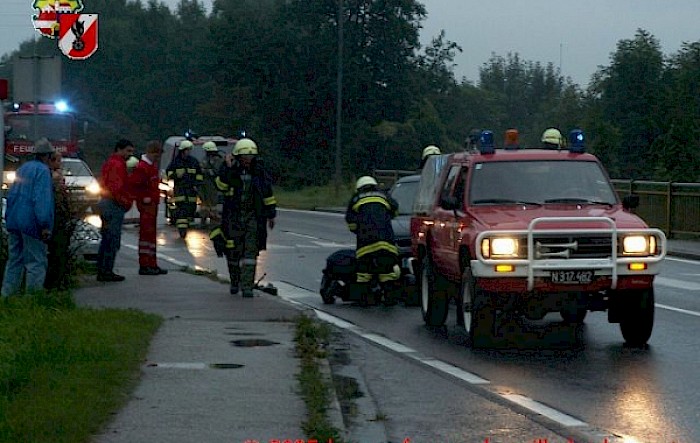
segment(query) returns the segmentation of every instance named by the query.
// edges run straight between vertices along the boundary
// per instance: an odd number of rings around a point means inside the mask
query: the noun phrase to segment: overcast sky
[[[522,59],[545,64],[549,62],[561,67],[564,75],[569,76],[578,84],[585,85],[600,65],[608,65],[610,56],[619,40],[633,38],[636,29],[643,28],[659,39],[665,54],[675,53],[684,41],[700,41],[700,0],[478,0],[421,0],[429,12],[420,38],[425,44],[442,29],[446,30],[447,38],[459,44],[464,50],[457,58],[455,72],[458,79],[478,80],[478,68],[487,62],[492,52],[504,56],[509,52],[518,52]],[[0,55],[18,48],[20,42],[35,35],[31,22],[33,0],[0,0]],[[90,9],[90,0],[84,0],[84,13],[100,13]],[[174,7],[179,0],[163,0],[167,5]],[[209,11],[213,0],[202,0]],[[104,34],[99,38],[110,38]]]

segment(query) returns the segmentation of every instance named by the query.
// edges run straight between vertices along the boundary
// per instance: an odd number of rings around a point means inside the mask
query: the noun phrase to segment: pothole
[[[214,363],[209,366],[213,369],[237,369],[242,367],[245,365],[230,363]]]
[[[277,345],[281,343],[266,340],[264,339],[244,339],[240,340],[235,340],[230,342],[232,345],[240,347],[257,347]]]

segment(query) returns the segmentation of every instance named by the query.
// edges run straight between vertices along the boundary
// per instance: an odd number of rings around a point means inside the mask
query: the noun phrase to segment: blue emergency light
[[[574,129],[569,132],[569,151],[576,153],[581,153],[585,152],[585,139],[583,131],[579,129]]]
[[[481,131],[479,138],[479,149],[481,154],[494,154],[495,150],[494,136],[492,131],[488,130]]]

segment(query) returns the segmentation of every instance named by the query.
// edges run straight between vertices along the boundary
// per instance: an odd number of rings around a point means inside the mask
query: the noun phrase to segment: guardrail
[[[640,199],[640,205],[633,211],[638,215],[649,225],[663,230],[667,237],[676,237],[680,236],[700,238],[700,183],[686,183],[639,181],[624,179],[612,179],[613,184],[618,194],[622,197],[631,193],[638,195]]]

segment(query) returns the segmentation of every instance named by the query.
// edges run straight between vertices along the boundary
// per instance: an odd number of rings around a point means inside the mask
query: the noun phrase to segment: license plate
[[[594,274],[594,270],[587,270],[583,271],[579,270],[565,270],[561,271],[551,271],[551,277],[552,283],[565,284],[590,284],[593,280]]]

